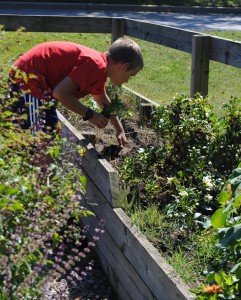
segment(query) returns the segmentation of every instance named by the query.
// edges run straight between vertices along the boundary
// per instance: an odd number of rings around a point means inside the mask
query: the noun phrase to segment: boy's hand
[[[103,114],[96,112],[95,113],[94,111],[93,116],[90,120],[89,118],[89,122],[96,126],[96,127],[101,128],[105,128],[108,124],[108,120],[109,122],[108,118],[106,118]]]
[[[118,141],[120,149],[121,148],[123,148],[127,142],[127,140],[124,132],[116,132],[117,141]]]

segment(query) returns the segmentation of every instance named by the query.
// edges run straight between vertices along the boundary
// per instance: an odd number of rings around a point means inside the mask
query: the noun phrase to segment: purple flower
[[[95,247],[95,243],[91,242],[88,242],[88,246],[91,247]]]

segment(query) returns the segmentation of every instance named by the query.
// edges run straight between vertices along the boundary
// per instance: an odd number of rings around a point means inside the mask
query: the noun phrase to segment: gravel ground
[[[70,295],[71,297],[68,299],[81,300],[91,300],[95,299],[102,300],[116,300],[116,299],[108,281],[105,276],[98,261],[98,259],[96,256],[94,265],[92,271],[88,273],[86,277],[81,281],[79,283],[76,287],[72,289]]]
[[[102,269],[96,253],[92,252],[89,258],[86,259],[87,265],[91,264],[92,270],[87,272],[83,279],[75,282],[75,286],[71,286],[69,282],[66,277],[61,279],[61,280],[49,282],[45,288],[45,297],[40,299],[49,300],[104,300],[117,300],[111,288],[110,284],[105,275]],[[85,264],[79,266],[81,270],[85,270]],[[87,262],[91,262],[90,264]]]

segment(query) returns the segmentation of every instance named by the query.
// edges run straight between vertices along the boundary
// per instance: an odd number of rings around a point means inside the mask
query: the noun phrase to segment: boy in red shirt
[[[110,106],[111,102],[106,93],[105,86],[108,76],[114,85],[120,85],[128,81],[131,76],[135,76],[144,66],[143,59],[140,48],[134,41],[124,38],[118,38],[109,48],[106,53],[102,53],[90,48],[71,42],[47,42],[37,45],[20,57],[14,64],[10,72],[11,84],[12,93],[20,91],[24,91],[24,96],[20,98],[17,104],[17,109],[23,111],[28,104],[28,119],[22,127],[29,128],[30,126],[32,130],[41,129],[40,107],[44,103],[48,103],[50,108],[45,111],[45,126],[50,126],[53,130],[57,122],[57,116],[55,106],[52,99],[59,101],[68,109],[82,116],[84,120],[87,120],[99,128],[104,128],[108,123],[108,119],[104,114],[96,112],[82,104],[78,99],[90,94],[101,108],[105,105]],[[109,119],[115,128],[118,142],[120,147],[123,147],[127,141],[122,125],[116,115],[111,115]]]

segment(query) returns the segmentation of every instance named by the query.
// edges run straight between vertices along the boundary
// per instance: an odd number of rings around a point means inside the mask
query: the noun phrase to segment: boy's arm
[[[123,147],[127,142],[127,141],[123,127],[117,115],[112,114],[109,119],[110,119],[110,121],[115,128],[116,132],[116,136],[120,147]],[[101,94],[103,95],[92,95],[97,103],[102,109],[104,105],[104,104],[108,106],[112,105],[111,104],[111,102],[107,94],[105,93]]]
[[[74,95],[75,92],[79,90],[79,87],[76,82],[73,81],[70,77],[66,77],[54,88],[53,93],[53,97],[57,100],[61,102],[66,108],[82,116],[83,117],[85,117],[87,112],[88,108],[80,102],[78,100]],[[108,123],[108,119],[103,115],[101,113],[93,112],[93,117],[88,121],[99,128],[104,128]]]

